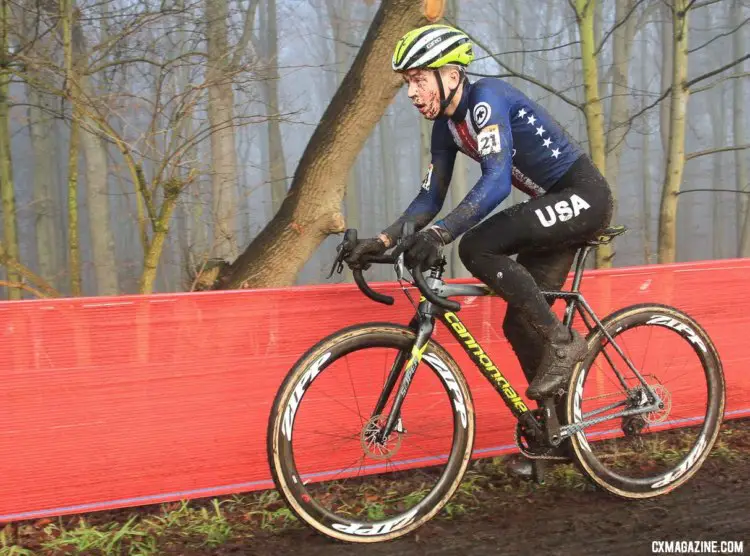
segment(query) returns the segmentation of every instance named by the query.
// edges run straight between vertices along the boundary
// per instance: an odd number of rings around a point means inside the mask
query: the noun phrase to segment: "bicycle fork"
[[[400,411],[407,392],[434,328],[434,317],[428,316],[421,319],[414,318],[409,326],[416,331],[416,338],[410,353],[405,350],[399,352],[393,364],[371,417],[381,414],[393,392],[399,377],[402,377],[391,409],[384,427],[378,434],[376,440],[381,443],[385,441],[400,421]]]

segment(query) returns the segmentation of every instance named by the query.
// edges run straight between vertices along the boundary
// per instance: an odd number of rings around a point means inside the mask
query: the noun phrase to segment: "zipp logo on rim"
[[[663,479],[651,485],[651,488],[654,489],[665,486],[674,481],[686,473],[694,464],[702,452],[707,442],[705,434],[701,434],[698,441],[692,451],[688,455],[683,463],[678,467],[665,475]]]
[[[577,424],[582,422],[583,420],[581,408],[582,408],[582,404],[583,384],[588,372],[580,371],[575,385],[574,394],[573,410],[574,416],[574,423]],[[592,452],[583,429],[577,433],[577,435],[581,448],[589,452]]]
[[[394,519],[374,524],[369,524],[354,522],[347,524],[332,523],[332,528],[343,533],[365,536],[370,536],[386,534],[402,528],[409,524],[418,512],[419,507],[416,507],[405,514]]]
[[[707,349],[703,341],[701,340],[693,329],[687,325],[669,316],[661,315],[653,315],[646,323],[650,325],[658,325],[668,327],[673,329],[680,333],[692,343],[700,348],[705,353],[707,353]]]
[[[281,432],[286,436],[287,440],[291,442],[292,438],[292,429],[294,418],[300,402],[308,386],[322,370],[322,366],[331,356],[331,352],[327,352],[315,361],[305,373],[297,384],[286,406]]]
[[[438,371],[445,381],[446,384],[454,396],[454,406],[461,416],[461,420],[463,428],[467,427],[468,421],[464,398],[453,375],[446,365],[435,354],[428,353],[423,356],[423,360],[425,360],[432,364]]]
[[[572,194],[569,201],[563,200],[547,206],[540,209],[536,209],[535,212],[543,227],[552,227],[557,221],[564,222],[578,216],[582,211],[590,209],[590,205],[582,198],[576,194]]]

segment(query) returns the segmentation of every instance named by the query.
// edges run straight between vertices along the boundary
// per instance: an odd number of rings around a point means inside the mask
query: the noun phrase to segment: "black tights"
[[[577,248],[608,225],[612,214],[612,196],[608,183],[585,154],[568,171],[545,195],[510,207],[485,220],[464,235],[459,246],[459,255],[466,268],[477,278],[486,284],[508,303],[503,329],[520,362],[527,378],[530,382],[541,358],[541,345],[552,334],[559,331],[561,324],[551,309],[552,300],[548,301],[541,293],[540,289],[556,289],[562,287],[570,270]],[[518,254],[516,262],[509,256],[514,254]]]

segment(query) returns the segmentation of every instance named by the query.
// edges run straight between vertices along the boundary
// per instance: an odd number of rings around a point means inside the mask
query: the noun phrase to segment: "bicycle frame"
[[[575,310],[579,313],[589,331],[599,328],[611,344],[647,390],[651,404],[637,408],[560,427],[558,423],[554,403],[551,398],[543,403],[547,419],[546,431],[540,428],[537,421],[515,388],[502,373],[466,326],[455,313],[433,304],[421,296],[417,311],[409,326],[416,332],[416,339],[407,363],[408,352],[403,351],[399,353],[386,380],[383,390],[373,412],[373,416],[381,414],[394,389],[405,362],[406,368],[385,426],[380,432],[380,440],[387,438],[399,422],[401,406],[434,328],[436,318],[444,324],[485,377],[499,394],[514,417],[538,438],[543,437],[548,444],[556,446],[566,438],[587,427],[610,419],[657,411],[661,401],[604,327],[579,290],[586,259],[592,247],[588,246],[580,248],[576,255],[573,283],[570,291],[541,291],[549,299],[564,299],[567,304],[562,324],[571,329]],[[426,283],[441,297],[475,296],[495,296],[494,292],[485,285],[464,284],[447,284],[441,280],[443,266],[434,268]],[[627,400],[584,414],[585,418],[628,404]],[[624,378],[618,371],[607,354],[603,352],[624,389],[629,390]],[[588,324],[587,315],[593,320],[594,325]]]

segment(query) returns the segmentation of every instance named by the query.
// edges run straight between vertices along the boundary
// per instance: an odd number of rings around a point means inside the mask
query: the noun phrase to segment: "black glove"
[[[366,238],[368,239],[358,240],[356,245],[350,254],[345,259],[351,268],[361,268],[366,270],[371,265],[367,264],[362,264],[361,259],[365,256],[377,256],[383,254],[388,248],[380,238]]]
[[[405,252],[404,259],[405,265],[411,268],[415,268],[421,263],[422,270],[425,270],[433,265],[438,259],[439,250],[444,244],[443,238],[438,230],[434,228],[429,228],[409,237],[405,242],[401,244],[393,251],[393,255],[397,257],[401,252]]]

